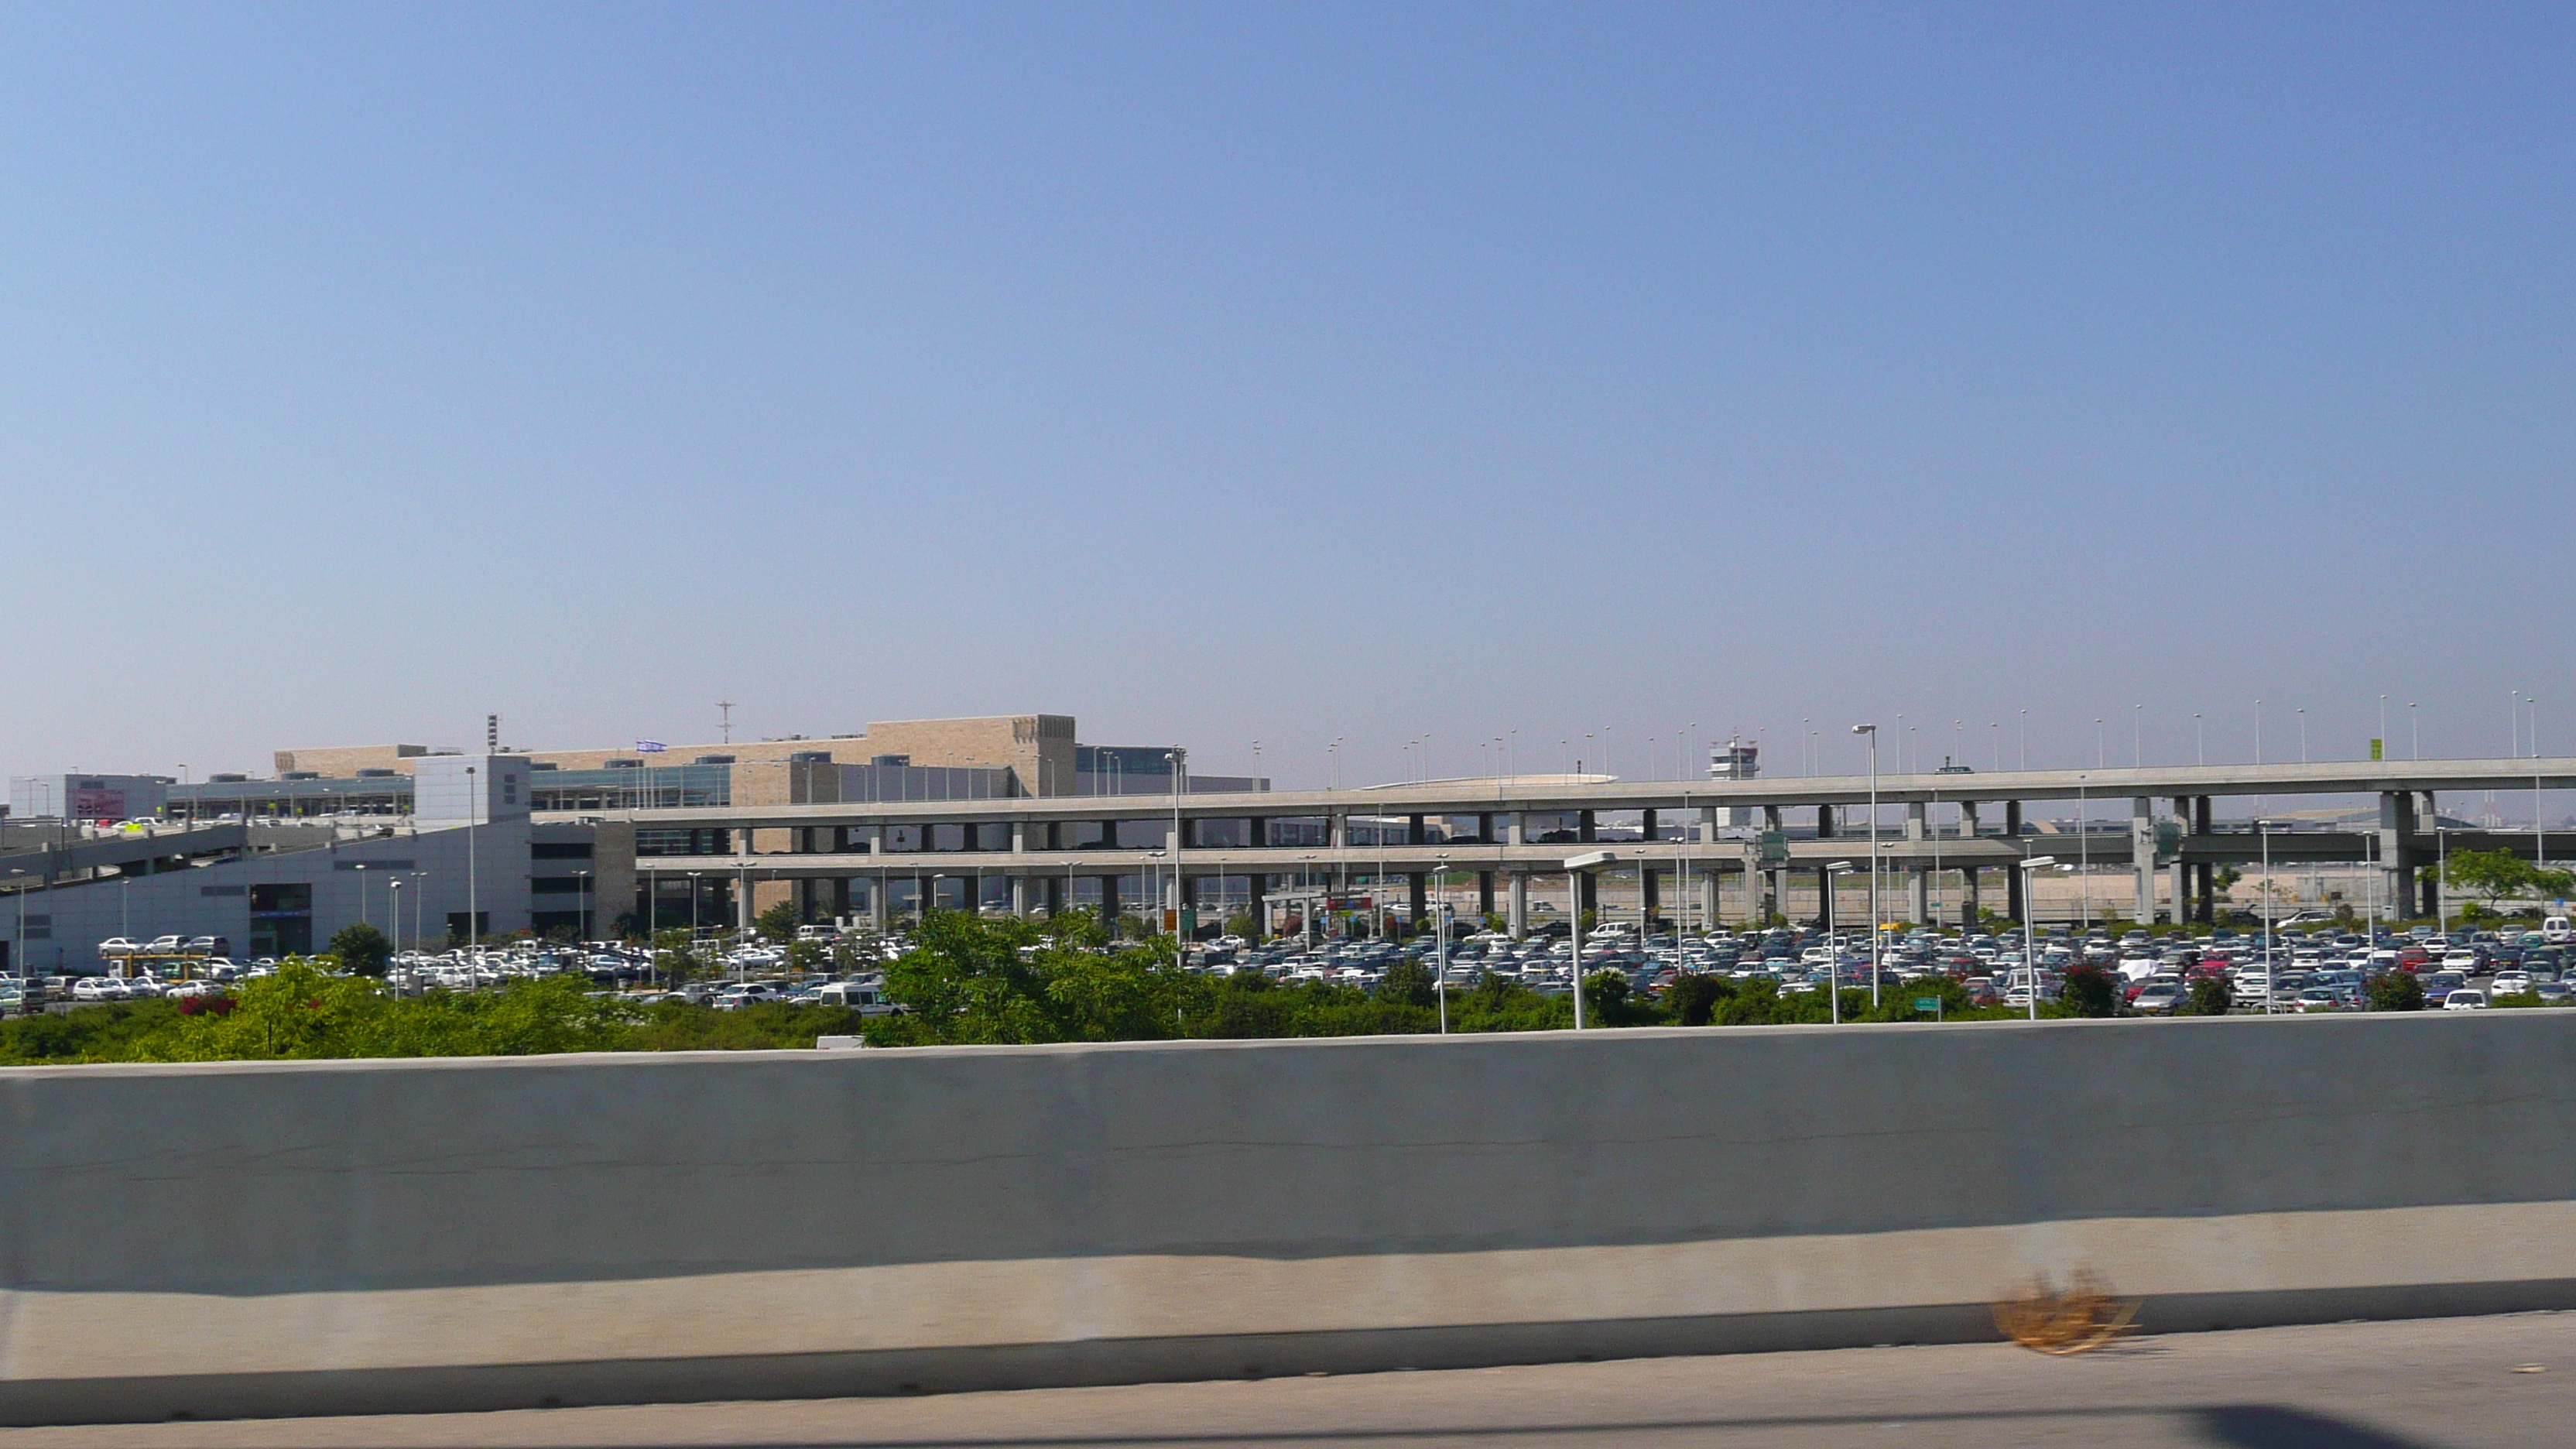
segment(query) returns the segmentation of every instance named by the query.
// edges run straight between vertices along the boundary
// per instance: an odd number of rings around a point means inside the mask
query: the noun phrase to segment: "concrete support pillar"
[[[1973,929],[1977,927],[1982,906],[1981,897],[1981,873],[1974,865],[1961,868],[1961,922],[1963,929]]]
[[[2146,797],[2137,797],[2132,800],[2131,841],[2135,902],[2132,919],[2143,925],[2153,923],[2156,918],[2155,852],[2157,837],[2153,813],[2153,800]]]
[[[1419,845],[1424,843],[1424,816],[1417,814],[1407,816],[1406,833],[1406,843],[1410,845]]]
[[[1428,917],[1427,872],[1407,872],[1408,892],[1408,922],[1417,929]]]
[[[1592,913],[1597,921],[1599,906],[1599,872],[1587,871],[1578,876],[1580,884],[1575,908],[1579,917],[1581,913]]]
[[[1646,809],[1641,812],[1641,843],[1650,845],[1659,838],[1659,811],[1652,809]]]
[[[889,926],[889,910],[884,879],[879,877],[869,881],[868,892],[872,930],[884,935]]]
[[[1254,872],[1247,875],[1248,902],[1247,909],[1253,923],[1253,935],[1256,940],[1270,933],[1266,902],[1269,878],[1265,873]]]
[[[1495,872],[1491,870],[1479,870],[1477,874],[1477,910],[1480,922],[1495,913]]]
[[[1010,893],[1010,910],[1014,917],[1025,918],[1031,914],[1031,879],[1023,874],[1014,874],[1009,877]]]
[[[1909,918],[1914,923],[1940,924],[1931,920],[1929,889],[1930,873],[1925,867],[1915,866],[1907,869]]]
[[[1825,931],[1830,932],[1834,929],[1836,921],[1835,903],[1835,874],[1822,868],[1817,868],[1814,873],[1817,878],[1817,884],[1819,905],[1817,921]]]
[[[2024,822],[2021,802],[2017,800],[2004,801],[2004,834],[2009,838],[2018,839],[2022,832]]]
[[[1349,816],[1337,813],[1329,816],[1329,838],[1331,847],[1337,850],[1346,849],[1349,844]]]
[[[2375,846],[2379,876],[2379,897],[2384,914],[2400,919],[2417,914],[2412,908],[2409,874],[2405,864],[2405,840],[2416,828],[2412,794],[2406,792],[2382,792]]]
[[[1596,816],[1594,811],[1586,809],[1578,813],[1578,839],[1584,843],[1591,843],[1596,841]],[[1591,880],[1587,874],[1586,881]]]
[[[1698,878],[1699,898],[1699,927],[1704,932],[1714,926],[1719,919],[1720,907],[1720,877],[1715,861],[1706,863]]]
[[[1784,914],[1789,893],[1790,875],[1784,864],[1769,871],[1757,918],[1766,921],[1775,914]],[[1767,804],[1763,809],[1763,833],[1776,835],[1784,830],[1782,807]]]
[[[1510,812],[1505,817],[1506,844],[1514,846],[1526,844],[1526,812]]]
[[[1114,931],[1121,912],[1119,894],[1119,879],[1115,874],[1099,877],[1101,892],[1101,920]]]
[[[1652,864],[1641,864],[1639,871],[1639,881],[1642,918],[1650,925],[1660,908],[1659,874]]]
[[[1515,870],[1508,873],[1507,922],[1508,932],[1516,941],[1524,938],[1527,933],[1530,876],[1527,871]],[[1516,831],[1518,818],[1517,814],[1514,818]]]
[[[1836,809],[1830,805],[1818,805],[1816,809],[1816,838],[1821,839],[1833,838],[1836,834]]]
[[[2017,866],[2009,866],[2004,870],[2006,889],[2006,917],[2015,923],[2027,924],[2028,918],[2026,907],[2025,891],[2028,873]]]

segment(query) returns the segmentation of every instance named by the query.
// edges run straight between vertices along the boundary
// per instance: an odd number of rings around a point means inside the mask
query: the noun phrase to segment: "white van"
[[[821,1004],[856,1009],[864,1016],[892,1015],[898,1009],[884,999],[881,981],[838,981],[825,984],[817,990]]]
[[[2542,941],[2552,944],[2565,944],[2576,939],[2576,928],[2571,928],[2570,918],[2561,914],[2544,918],[2540,933]]]

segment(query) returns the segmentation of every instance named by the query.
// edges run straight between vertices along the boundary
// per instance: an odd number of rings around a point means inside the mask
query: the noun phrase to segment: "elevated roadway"
[[[1197,818],[1451,815],[1834,807],[1866,806],[1874,795],[1882,806],[1969,802],[2316,797],[2576,788],[2576,756],[2539,759],[2368,761],[1945,774],[1881,774],[1874,784],[1865,775],[1745,780],[1567,782],[1559,777],[1446,780],[1366,789],[1225,794],[1056,796],[972,800],[827,802],[739,805],[628,812],[584,812],[537,818],[631,818],[645,828],[782,828],[937,821],[1036,822]]]

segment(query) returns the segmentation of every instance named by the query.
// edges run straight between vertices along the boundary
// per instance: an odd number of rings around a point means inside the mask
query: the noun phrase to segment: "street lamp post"
[[[1829,929],[1827,938],[1829,1019],[1833,1024],[1839,1024],[1840,961],[1834,933]],[[1840,877],[1853,871],[1854,867],[1850,861],[1837,861],[1828,864],[1825,870],[1823,914],[1833,917],[1832,903]]]
[[[586,942],[592,938],[592,931],[590,899],[590,870],[577,870],[578,891],[577,900],[578,929],[581,941]]]
[[[1448,1021],[1446,1006],[1446,976],[1449,963],[1448,950],[1448,913],[1445,895],[1445,874],[1449,857],[1445,854],[1437,856],[1435,880],[1439,886],[1433,906],[1437,968],[1435,991],[1439,1013],[1439,1034],[1447,1035]]]
[[[467,941],[469,949],[478,945],[480,933],[478,878],[475,849],[477,828],[482,812],[475,794],[477,769],[473,766],[466,766],[464,772],[467,778],[469,815],[467,831],[469,875],[469,908],[467,914]]]
[[[2434,844],[2434,868],[2432,872],[2432,920],[2434,931],[2450,942],[2450,830],[2442,827],[2442,813],[2435,809],[2432,818],[2432,840]]]
[[[356,875],[361,913],[361,924],[371,924],[366,893],[365,863],[361,862],[353,866]]]
[[[2036,1022],[2039,987],[2038,957],[2033,926],[2036,910],[2034,872],[2055,865],[2055,857],[2044,855],[2022,859],[2017,866],[2023,873],[2023,900],[2024,918],[2022,936],[2023,971],[2026,984],[2028,1020]]]
[[[1873,1008],[1880,1003],[1881,909],[1880,884],[1881,871],[1877,835],[1878,816],[1877,761],[1878,726],[1872,722],[1852,726],[1852,732],[1868,738],[1869,810],[1868,833],[1870,856],[1870,921],[1869,944]]]
[[[1569,915],[1571,923],[1570,947],[1575,1029],[1579,1031],[1585,1028],[1582,950],[1582,880],[1585,875],[1617,862],[1616,852],[1596,851],[1569,858],[1564,862],[1570,889]]]
[[[2269,857],[2269,820],[2257,819],[2255,823],[2261,847],[2263,883],[2264,934],[2263,955],[2264,967],[2265,1015],[2274,1014],[2277,976],[2274,958],[2274,905]]]

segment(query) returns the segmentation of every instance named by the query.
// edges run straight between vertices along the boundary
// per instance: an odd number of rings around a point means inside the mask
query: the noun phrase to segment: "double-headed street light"
[[[1571,931],[1570,944],[1575,1030],[1585,1029],[1584,1013],[1582,945],[1582,882],[1584,877],[1616,863],[1619,857],[1613,851],[1594,851],[1565,859],[1563,867],[1569,878]]]
[[[1872,722],[1852,726],[1852,732],[1868,737],[1869,809],[1868,834],[1870,849],[1870,923],[1869,942],[1873,1006],[1878,1005],[1880,990],[1880,864],[1877,839],[1878,807],[1876,770],[1878,726]]]
[[[2035,930],[2036,903],[2034,882],[2031,878],[2032,873],[2056,865],[2055,857],[2048,855],[2023,858],[2017,866],[2023,872],[2022,895],[2024,919],[2022,923],[2023,971],[2026,984],[2029,1020],[2036,1021],[2039,980]]]
[[[1447,1035],[1448,1021],[1446,1006],[1446,975],[1449,968],[1448,933],[1448,914],[1445,890],[1449,856],[1445,853],[1436,857],[1435,891],[1432,906],[1435,928],[1437,971],[1435,986],[1439,1015],[1440,1034]]]
[[[1836,933],[1829,926],[1827,946],[1829,957],[1829,979],[1827,987],[1831,1022],[1839,1025],[1839,975],[1840,967]],[[1830,920],[1834,918],[1833,902],[1840,877],[1853,872],[1856,868],[1850,860],[1830,862],[1825,868],[1826,878],[1823,887],[1822,912]]]

